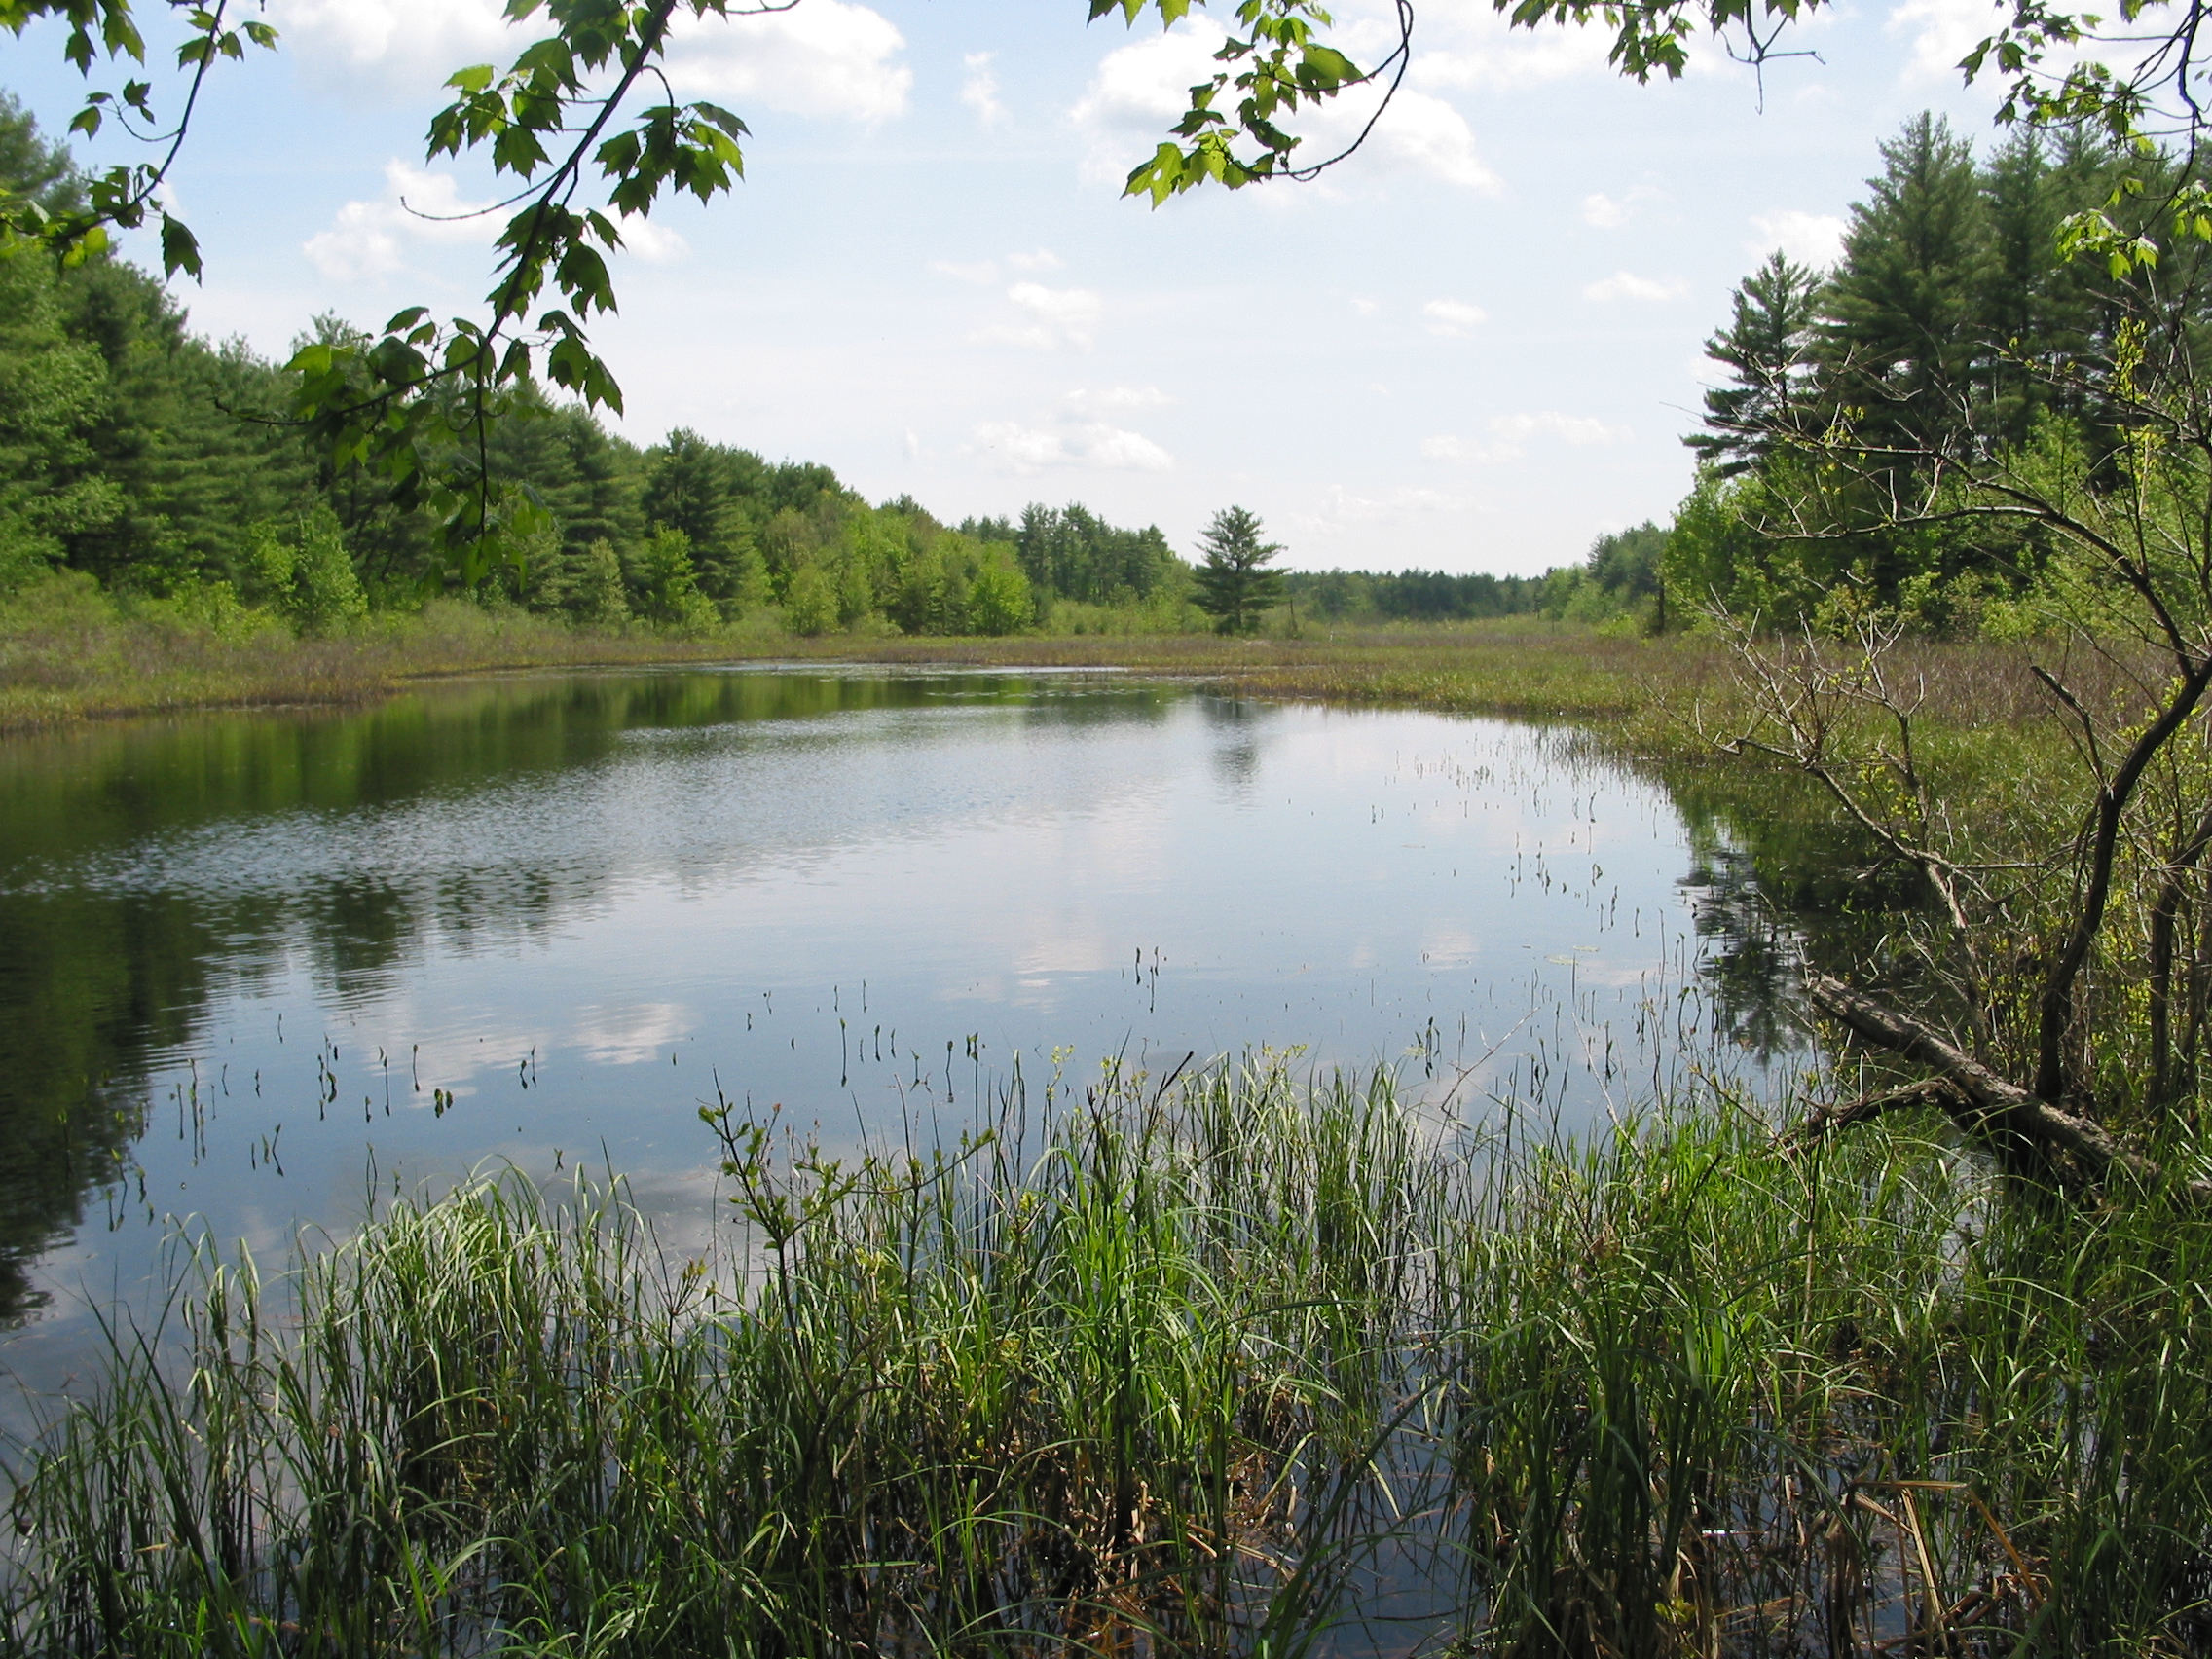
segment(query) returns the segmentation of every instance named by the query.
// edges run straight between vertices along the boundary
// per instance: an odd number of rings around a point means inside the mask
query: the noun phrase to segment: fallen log
[[[1866,1044],[1932,1068],[1938,1077],[1817,1114],[1799,1132],[1821,1133],[1921,1099],[1941,1106],[1964,1130],[1988,1140],[2011,1136],[2045,1152],[2059,1151],[2072,1157],[2091,1180],[2101,1183],[2117,1168],[2149,1185],[2163,1185],[2169,1177],[2159,1165],[2120,1144],[2094,1121],[2057,1107],[1974,1059],[1928,1024],[1881,1004],[1825,976],[1809,975],[1804,982],[1808,997],[1821,1010]],[[2212,1182],[2184,1178],[2178,1184],[2195,1202],[2212,1205]]]

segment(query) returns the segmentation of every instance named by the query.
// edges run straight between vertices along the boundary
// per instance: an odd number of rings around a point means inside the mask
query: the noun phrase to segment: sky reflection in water
[[[52,1132],[16,1134],[0,1180],[16,1295],[53,1299],[10,1343],[26,1375],[83,1341],[83,1306],[141,1282],[170,1215],[193,1215],[279,1258],[300,1221],[342,1227],[361,1212],[366,1181],[447,1176],[498,1157],[539,1174],[583,1159],[626,1172],[679,1242],[711,1215],[712,1144],[695,1112],[719,1090],[844,1143],[928,1137],[1010,1077],[1086,1079],[1110,1055],[1162,1075],[1184,1057],[1301,1044],[1310,1066],[1398,1063],[1412,1085],[1473,1110],[1510,1092],[1576,1124],[1640,1097],[1702,1022],[1693,849],[1661,786],[1572,756],[1560,737],[1499,722],[1254,703],[1111,677],[806,670],[531,677],[430,689],[368,711],[213,716],[0,750],[11,806],[0,807],[0,1114]]]

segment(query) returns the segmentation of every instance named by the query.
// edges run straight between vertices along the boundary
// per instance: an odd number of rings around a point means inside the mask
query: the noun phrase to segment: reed
[[[23,1653],[738,1654],[1441,1651],[1536,1654],[2200,1652],[2212,1645],[2212,1226],[2149,1191],[2068,1220],[1994,1197],[1977,1165],[1927,1124],[1899,1118],[1813,1150],[1788,1150],[1743,1101],[1710,1096],[1570,1145],[1513,1121],[1479,1130],[1403,1105],[1388,1074],[1305,1083],[1266,1058],[1172,1082],[1120,1073],[1033,1110],[1017,1087],[958,1145],[841,1162],[721,1111],[731,1222],[709,1257],[673,1258],[613,1183],[545,1193],[508,1172],[387,1205],[348,1240],[306,1253],[279,1281],[197,1244],[180,1261],[175,1332],[118,1330],[104,1374],[14,1456],[7,1642]]]

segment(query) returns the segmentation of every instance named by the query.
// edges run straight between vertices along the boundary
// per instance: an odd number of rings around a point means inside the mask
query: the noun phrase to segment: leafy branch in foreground
[[[1124,193],[1161,203],[1211,179],[1234,189],[1273,178],[1309,179],[1358,151],[1395,96],[1410,61],[1417,16],[1415,0],[1395,0],[1396,45],[1375,70],[1362,72],[1326,35],[1335,18],[1314,0],[1239,0],[1238,29],[1214,55],[1223,69],[1191,89],[1189,107],[1152,157],[1129,173]],[[2212,0],[2130,0],[2121,7],[2121,32],[2107,32],[2100,18],[2043,0],[2011,0],[1995,31],[1979,40],[1956,65],[1969,85],[1990,75],[2003,85],[1999,123],[2101,132],[2148,155],[2160,137],[2194,145],[2204,127],[2198,43]],[[1760,70],[1771,60],[1813,54],[1781,50],[1786,31],[1822,7],[1818,0],[1493,0],[1491,7],[1516,28],[1600,25],[1613,31],[1607,61],[1640,84],[1681,76],[1698,37],[1710,37],[1727,56]],[[2094,253],[2120,275],[2157,263],[2158,239],[2120,225],[2122,204],[2155,189],[2148,170],[2121,176],[2104,207],[2078,214],[2062,228],[2068,250]],[[1381,86],[1381,97],[1350,144],[1323,160],[1295,161],[1302,140],[1280,119],[1365,86]],[[2190,184],[2161,203],[2174,241],[2212,241],[2212,192]],[[1192,0],[1088,0],[1091,19],[1119,12],[1130,25],[1150,11],[1167,27],[1187,18]],[[1233,117],[1219,106],[1230,91],[1239,94]]]
[[[489,316],[435,322],[422,306],[397,313],[372,345],[319,342],[304,348],[288,366],[302,377],[294,411],[335,462],[366,464],[396,482],[401,507],[426,506],[438,522],[442,549],[454,573],[471,585],[501,561],[520,564],[530,539],[544,528],[544,509],[525,492],[499,486],[489,456],[494,425],[522,407],[516,394],[537,372],[592,408],[622,409],[619,385],[588,341],[586,322],[617,306],[606,256],[623,245],[618,220],[647,215],[665,189],[709,202],[743,177],[742,120],[710,102],[676,103],[659,66],[676,15],[729,17],[786,10],[792,3],[734,9],[726,0],[661,0],[636,7],[601,0],[510,0],[506,16],[519,21],[544,10],[557,31],[526,47],[503,74],[488,64],[464,68],[446,83],[458,95],[432,119],[426,142],[430,158],[488,149],[496,175],[520,180],[524,188],[482,213],[513,209],[498,240],[498,280],[487,296]],[[624,119],[624,106],[643,82],[665,94]]]
[[[277,32],[265,21],[252,18],[234,25],[229,18],[229,0],[169,0],[171,11],[185,20],[186,38],[176,49],[176,65],[187,74],[181,110],[173,128],[162,129],[154,108],[151,82],[130,78],[119,92],[92,90],[68,129],[91,139],[111,122],[160,151],[157,162],[114,166],[86,179],[81,202],[57,211],[51,204],[0,191],[0,258],[21,253],[26,245],[43,248],[72,266],[108,249],[110,228],[133,230],[158,217],[165,275],[200,276],[203,265],[195,237],[161,202],[164,187],[191,128],[207,77],[220,60],[242,58],[247,45],[273,50]],[[70,25],[62,55],[88,76],[98,55],[145,67],[146,46],[127,0],[0,0],[0,25],[18,38],[35,19],[58,16]]]

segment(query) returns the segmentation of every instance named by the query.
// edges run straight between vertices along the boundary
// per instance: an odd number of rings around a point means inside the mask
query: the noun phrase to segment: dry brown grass
[[[1218,682],[1245,695],[1381,705],[1608,725],[1639,747],[1677,748],[1699,718],[1724,722],[1740,704],[1727,649],[1709,636],[1639,639],[1531,617],[1428,627],[1306,628],[1297,636],[1098,635],[952,639],[843,634],[805,639],[757,625],[707,638],[580,630],[541,617],[443,601],[411,614],[383,616],[343,639],[297,639],[279,630],[226,631],[155,608],[123,608],[86,583],[57,582],[0,609],[0,730],[184,709],[371,701],[411,681],[528,668],[780,661],[997,667],[1104,668]],[[2031,671],[2033,660],[2064,661],[2065,652],[2017,645],[1907,642],[1893,656],[1897,682],[1923,690],[1928,715],[1960,727],[2017,725],[2046,718],[2051,701]],[[2083,659],[2073,666],[2084,688],[2108,695],[2123,685],[2125,673],[2110,659]]]

